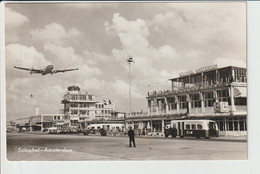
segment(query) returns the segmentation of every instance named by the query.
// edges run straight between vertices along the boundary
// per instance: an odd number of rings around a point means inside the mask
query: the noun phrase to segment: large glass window
[[[242,118],[239,118],[239,122],[240,128],[241,131],[245,131],[246,129],[246,120]]]
[[[73,100],[77,100],[78,98],[78,96],[76,95],[71,95],[71,99]]]
[[[246,69],[236,69],[235,67],[234,71],[235,77],[235,81],[238,82],[247,82],[246,71]]]
[[[79,96],[80,100],[86,100],[86,95],[81,95]]]
[[[223,119],[219,119],[219,123],[218,126],[220,131],[224,131],[225,129],[224,125],[225,127],[225,120]]]
[[[158,105],[159,109],[158,107],[159,111],[164,111],[165,109],[165,104],[164,99],[159,99],[158,101]]]
[[[234,131],[237,131],[238,130],[238,126],[239,122],[238,123],[238,118],[234,118],[234,125],[233,123],[234,127]]]
[[[74,107],[78,107],[78,103],[71,103],[71,105],[69,106]]]
[[[191,129],[191,128],[190,124],[186,124],[186,129]]]
[[[243,97],[239,97],[241,98],[235,98],[235,99],[234,102],[235,100],[235,105],[247,105],[247,98]]]
[[[157,106],[157,102],[154,101],[154,100],[150,100],[148,101],[149,107],[151,112],[156,112],[157,108],[156,110]]]
[[[214,71],[210,72],[205,73],[203,78],[205,78],[203,80],[205,85],[210,85],[215,84],[216,80],[216,72]]]
[[[191,106],[191,108],[197,108],[201,107],[201,103],[200,99],[199,94],[190,94]]]
[[[78,115],[78,110],[71,110],[71,115]]]
[[[86,108],[90,106],[89,105],[88,103],[80,103],[80,107],[82,108]]]
[[[221,83],[227,83],[232,81],[232,80],[231,76],[232,78],[232,73],[231,68],[225,68],[227,69],[222,69],[218,71],[218,82]]]
[[[215,100],[213,96],[213,91],[209,92],[205,92],[203,93],[204,99],[204,106],[207,107],[212,107],[214,104],[214,100]]]
[[[218,100],[221,101],[228,101],[229,96],[228,89],[223,89],[225,90],[218,90],[217,92]]]
[[[190,78],[190,83],[194,84],[195,86],[199,86],[201,83],[202,79],[202,75],[200,74],[194,74],[196,75],[191,75]]]
[[[179,103],[180,109],[187,109],[187,103],[186,96],[178,96]]]
[[[233,119],[232,118],[228,118],[227,120],[228,128],[229,131],[233,131]]]
[[[169,110],[176,110],[177,109],[177,105],[176,102],[175,97],[172,97],[167,99],[168,101],[168,106]]]
[[[200,129],[202,129],[203,128],[201,124],[197,124],[197,128]]]

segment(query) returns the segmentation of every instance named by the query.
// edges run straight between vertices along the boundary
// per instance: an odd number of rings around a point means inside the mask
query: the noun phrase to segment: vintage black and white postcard
[[[248,160],[248,110],[247,91],[248,87],[247,46],[247,2],[238,2],[55,2],[40,2],[20,3],[8,2],[3,5],[4,22],[5,110],[6,144],[5,153],[7,161],[130,161],[225,160]]]

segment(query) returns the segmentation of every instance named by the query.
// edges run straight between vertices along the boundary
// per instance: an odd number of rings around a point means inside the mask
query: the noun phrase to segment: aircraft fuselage
[[[43,69],[27,68],[14,66],[14,68],[23,70],[28,71],[30,71],[30,74],[39,74],[43,75],[50,74],[63,73],[69,71],[74,71],[79,69],[79,68],[63,69],[55,69],[54,71],[54,67],[53,65],[49,65]]]
[[[52,65],[48,65],[43,71],[41,74],[41,75],[52,74],[53,74],[53,70],[54,66]]]

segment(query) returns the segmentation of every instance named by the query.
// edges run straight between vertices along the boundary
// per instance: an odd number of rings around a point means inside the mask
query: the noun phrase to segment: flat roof
[[[246,70],[248,68],[233,66],[227,66],[225,67],[219,68],[207,70],[205,71],[194,73],[181,76],[175,78],[167,79],[172,81],[180,78],[185,78],[186,77],[198,75],[202,73],[205,73],[217,70],[229,68],[233,68],[244,69]]]

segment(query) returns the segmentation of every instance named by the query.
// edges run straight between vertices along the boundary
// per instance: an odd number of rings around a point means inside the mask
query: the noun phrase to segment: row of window
[[[61,118],[61,116],[54,116],[54,120],[60,120]]]
[[[234,100],[234,104],[237,105],[246,106],[247,104],[247,99],[245,98],[235,98]],[[167,110],[166,109],[166,104],[163,104],[158,106],[152,106],[150,107],[151,109],[149,110],[154,112],[157,111],[157,107],[159,111]],[[209,99],[207,100],[203,100],[204,102],[204,107],[213,107],[215,102],[215,99]],[[202,105],[200,100],[196,100],[198,101],[191,101],[191,108],[201,108]],[[179,103],[179,108],[182,109],[188,109],[188,102],[183,102]],[[177,110],[177,103],[169,103],[168,106],[169,110]],[[228,102],[228,105],[231,105],[231,101],[230,98],[221,98],[220,97],[219,102]]]
[[[99,118],[103,118],[106,117],[104,118],[110,117],[112,116],[94,116]]]
[[[226,119],[215,119],[216,123],[218,124],[219,130],[224,131],[246,131],[247,129],[247,123],[245,118],[230,118]]]
[[[186,84],[202,84],[200,83],[206,84],[225,83],[236,81],[234,82],[247,82],[247,74],[246,69],[240,68],[234,68],[234,75],[232,78],[232,70],[231,68],[227,68],[225,69],[224,69],[208,72],[202,74],[198,74],[184,77],[180,77],[182,78],[178,79],[178,82],[172,81],[172,88],[177,87],[177,88],[186,86]]]
[[[209,92],[205,92],[201,95],[203,95],[204,107],[213,107],[216,100],[216,97],[213,91]],[[231,99],[230,99],[228,90],[227,89],[225,90],[218,90],[216,93],[217,97],[219,102],[228,102],[230,106],[231,104]],[[191,108],[200,108],[201,106],[201,98],[199,93],[195,94],[191,94],[188,96],[191,104]],[[158,109],[161,110],[165,109],[165,105],[166,105],[161,99],[157,101],[157,102],[153,100],[149,100],[148,103],[148,105],[152,108],[156,108],[158,105]],[[179,96],[177,97],[180,109],[187,109],[188,107],[188,103],[187,96],[185,95],[183,96]],[[170,97],[172,98],[167,98],[167,99],[169,110],[176,110],[177,108],[177,102],[175,97]],[[247,103],[247,99],[245,98],[235,98],[235,105],[246,105]]]
[[[71,100],[88,100],[86,99],[92,100],[93,98],[93,96],[91,95],[71,95],[70,98],[71,96]]]
[[[91,107],[100,108],[104,108],[104,105],[103,104],[99,104],[95,105],[94,103],[70,103],[70,105],[68,106],[78,108],[78,107],[81,108],[87,108]]]
[[[96,104],[96,108],[104,108],[104,105],[102,104]]]
[[[235,69],[234,72],[235,77],[234,81],[237,82],[247,82],[246,71],[247,70],[241,69]]]
[[[95,105],[91,103],[72,103],[71,102],[70,107],[76,107],[85,108],[94,107]]]
[[[71,110],[71,115],[89,115],[89,110]],[[113,110],[104,110],[103,112],[103,110],[100,112],[95,111],[95,114],[101,113],[102,114],[112,114],[113,112]],[[54,120],[56,117],[57,116],[54,116]]]
[[[71,115],[89,115],[89,111],[85,110],[71,110]]]
[[[111,114],[115,111],[111,110],[103,110],[99,111],[95,111],[96,115],[97,113],[106,114]]]
[[[200,124],[186,124],[185,128],[188,129],[196,130],[197,129],[201,129],[204,127]]]

